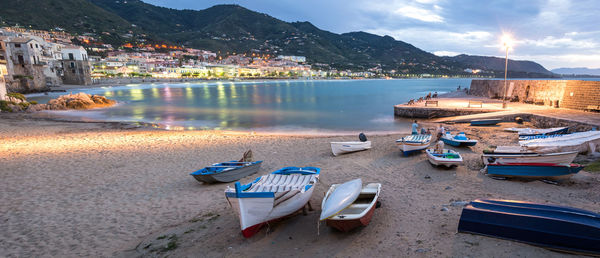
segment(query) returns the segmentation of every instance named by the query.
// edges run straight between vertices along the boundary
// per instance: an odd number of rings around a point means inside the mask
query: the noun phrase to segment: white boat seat
[[[349,206],[348,207],[348,208],[361,209],[365,209],[369,207],[371,205],[369,204],[353,204]]]
[[[375,194],[377,193],[377,189],[375,188],[363,188],[360,193],[361,194]]]
[[[314,181],[316,176],[314,175],[303,175],[299,174],[285,175],[275,175],[271,174],[266,176],[265,176],[251,186],[250,189],[246,190],[248,192],[285,192],[295,190],[301,190],[306,185]]]

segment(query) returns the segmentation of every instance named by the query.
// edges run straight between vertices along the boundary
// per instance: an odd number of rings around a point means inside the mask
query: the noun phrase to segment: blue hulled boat
[[[217,163],[194,172],[190,174],[197,180],[200,182],[210,183],[225,182],[231,182],[235,181],[252,174],[256,173],[259,169],[261,165],[262,161],[249,162],[245,162],[229,161],[230,162]]]
[[[518,241],[551,249],[569,252],[596,255],[600,255],[600,214],[584,210],[561,206],[539,204],[519,201],[505,200],[485,200],[479,199],[471,202],[463,209],[458,226],[458,231]]]
[[[495,125],[501,122],[501,119],[480,119],[478,120],[471,120],[470,126],[482,126]]]
[[[476,140],[467,138],[465,133],[464,132],[460,132],[460,133],[454,136],[455,135],[450,134],[450,132],[446,132],[446,134],[441,137],[441,140],[446,144],[457,147],[462,146],[472,146],[476,145],[478,141]]]
[[[491,163],[487,165],[487,174],[491,176],[504,177],[516,177],[520,178],[543,179],[545,178],[550,179],[562,179],[567,178],[577,173],[585,167],[578,164],[568,164],[546,163]]]
[[[537,136],[548,135],[552,135],[563,134],[568,133],[569,127],[556,127],[558,128],[538,129],[534,129],[524,130],[519,132],[519,137]]]

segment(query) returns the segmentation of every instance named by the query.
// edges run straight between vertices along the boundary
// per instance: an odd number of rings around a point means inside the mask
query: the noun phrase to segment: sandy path
[[[500,181],[491,179],[478,172],[479,156],[485,144],[478,145],[471,150],[462,149],[468,164],[453,170],[436,169],[430,166],[423,154],[404,158],[392,143],[398,136],[371,136],[374,148],[368,151],[337,157],[331,156],[328,142],[347,139],[347,137],[301,137],[230,135],[217,132],[179,132],[115,129],[106,125],[22,120],[0,120],[0,232],[0,253],[4,256],[112,256],[116,254],[127,256],[145,255],[154,256],[288,256],[452,256],[496,257],[533,256],[562,256],[557,253],[523,244],[466,234],[455,234],[461,208],[449,205],[456,200],[471,200],[477,198],[504,198],[563,204],[600,212],[600,175],[583,172],[575,176],[569,184],[553,185],[540,182]],[[248,147],[253,150],[255,159],[264,159],[265,163],[258,174],[266,174],[285,165],[322,167],[322,175],[311,201],[317,210],[271,225],[268,235],[265,229],[251,239],[245,240],[239,232],[239,223],[223,197],[224,184],[202,185],[187,174],[215,161],[238,158]],[[377,210],[371,225],[348,234],[337,233],[322,224],[319,237],[316,228],[320,202],[328,185],[345,181],[360,176],[364,182],[382,182],[382,208]],[[467,133],[483,136],[480,140],[493,143],[515,141],[513,136],[496,128],[466,129]],[[178,247],[170,251],[162,251],[169,238],[174,233]],[[257,174],[241,180],[248,183]]]

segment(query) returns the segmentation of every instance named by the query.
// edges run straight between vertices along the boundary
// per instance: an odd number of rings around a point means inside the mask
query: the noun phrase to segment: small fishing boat
[[[361,133],[359,136],[360,141],[344,142],[331,142],[331,146],[332,152],[334,156],[337,156],[341,154],[359,151],[366,150],[371,148],[371,141],[368,141],[365,135]]]
[[[426,149],[427,156],[430,163],[436,166],[438,166],[442,165],[448,167],[457,166],[461,164],[462,164],[463,160],[459,153],[453,150],[447,149],[443,149],[443,153],[435,153],[433,149]]]
[[[485,165],[487,165],[490,163],[548,163],[569,164],[573,162],[578,153],[575,150],[570,152],[548,153],[535,153],[531,152],[511,153],[484,153],[482,156],[482,160]]]
[[[577,132],[569,134],[566,134],[560,137],[544,138],[521,141],[519,141],[520,146],[530,151],[543,153],[554,152],[558,152],[577,151],[580,153],[584,153],[591,150],[595,152],[595,148],[600,145],[600,131],[587,131],[585,132]]]
[[[341,231],[346,232],[360,226],[367,226],[371,220],[376,206],[381,189],[381,184],[377,183],[370,183],[363,187],[361,179],[355,179],[339,185],[335,184],[331,186],[323,200],[322,205],[322,212],[320,217],[320,221],[326,220],[326,224]]]
[[[583,254],[600,255],[600,214],[580,209],[562,206],[541,204],[520,201],[506,200],[491,200],[479,199],[471,202],[463,208],[458,227],[458,232],[470,233],[522,242],[554,250]]]
[[[235,181],[252,174],[256,173],[260,168],[262,161],[251,162],[247,162],[229,161],[230,162],[216,163],[212,165],[196,171],[190,174],[197,180],[200,182],[209,183],[227,182],[231,182]]]
[[[457,147],[462,146],[472,146],[476,145],[478,141],[476,140],[467,138],[465,133],[464,132],[460,132],[460,133],[456,135],[452,135],[450,132],[446,132],[441,138],[442,141],[446,144]]]
[[[567,127],[557,127],[557,128],[537,129],[525,128],[529,130],[522,130],[518,132],[519,136],[521,137],[526,136],[547,135],[563,134],[567,133],[569,128]]]
[[[553,134],[551,135],[543,135],[525,136],[519,136],[519,140],[521,141],[537,139],[541,139],[556,138],[566,136],[570,134]]]
[[[396,140],[396,144],[400,149],[404,155],[407,155],[414,152],[423,150],[427,148],[430,144],[431,140],[431,134],[416,134],[414,135],[410,135],[403,137],[400,139]]]
[[[471,120],[470,123],[471,126],[484,126],[495,125],[501,122],[503,120],[499,119],[480,119],[478,120]]]
[[[577,164],[568,164],[546,163],[489,163],[487,166],[487,174],[491,176],[500,177],[509,177],[535,179],[550,179],[555,180],[564,179],[572,176],[584,168],[584,166]]]
[[[558,127],[554,128],[539,129],[533,128],[506,128],[503,130],[511,132],[515,132],[519,134],[519,136],[527,136],[546,135],[563,134],[568,132],[568,127]]]
[[[311,197],[319,177],[320,169],[315,167],[285,167],[267,175],[259,177],[251,183],[242,185],[238,182],[235,183],[235,188],[228,187],[225,191],[225,195],[231,207],[238,214],[243,237],[249,238],[258,232],[260,228],[270,222],[293,214],[301,209],[307,204]]]

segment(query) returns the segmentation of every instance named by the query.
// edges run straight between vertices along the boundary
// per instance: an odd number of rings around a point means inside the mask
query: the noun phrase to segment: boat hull
[[[440,157],[435,155],[431,149],[427,149],[426,152],[430,163],[436,166],[444,166],[448,167],[457,166],[461,164],[462,164],[463,160],[459,153],[451,150],[444,149],[445,154],[446,153],[451,153],[455,154],[459,156],[459,158],[455,158],[453,159]]]
[[[207,183],[223,183],[236,181],[240,179],[258,172],[262,163],[263,162],[259,162],[251,165],[232,170],[219,173],[205,175],[199,174],[191,174],[197,181]]]
[[[396,144],[403,153],[406,156],[412,153],[418,152],[423,150],[430,146],[431,139],[431,135],[411,135],[409,136],[403,137],[402,139],[396,140]],[[417,139],[415,140],[410,140],[412,139]]]
[[[504,154],[495,154],[491,153],[482,155],[482,160],[485,165],[487,165],[490,163],[550,163],[569,164],[573,162],[578,153],[576,152],[562,152],[560,153],[529,153],[517,154],[519,153],[511,154],[506,153]]]
[[[501,120],[499,119],[483,119],[481,120],[472,120],[470,123],[471,126],[484,126],[495,125],[501,122]]]
[[[577,253],[600,255],[600,214],[593,213],[588,211],[560,206],[538,204],[518,201],[502,200],[474,200],[463,209],[458,226],[458,232],[470,233],[518,241],[551,249]]]
[[[563,179],[568,178],[579,172],[584,167],[576,164],[563,165],[548,163],[507,163],[505,164],[493,163],[487,165],[487,174],[491,176],[537,179]]]
[[[538,130],[541,132],[523,133],[519,133],[519,137],[527,137],[543,135],[549,135],[564,134],[568,133],[568,127],[564,127],[562,128],[552,128],[556,130],[548,131],[543,130],[545,129]]]
[[[342,154],[354,152],[366,150],[371,148],[371,141],[368,141],[364,142],[331,142],[331,147],[333,155],[336,156]]]
[[[460,141],[452,139],[449,139],[445,137],[442,137],[441,139],[445,144],[450,145],[455,147],[459,147],[463,146],[466,147],[471,146],[475,146],[477,143],[477,141],[470,140],[464,141]]]
[[[348,232],[358,227],[365,226],[367,226],[370,222],[373,216],[376,207],[373,205],[369,210],[363,217],[356,219],[349,220],[345,220],[327,219],[326,221],[326,225],[334,228],[340,231],[344,232]]]

